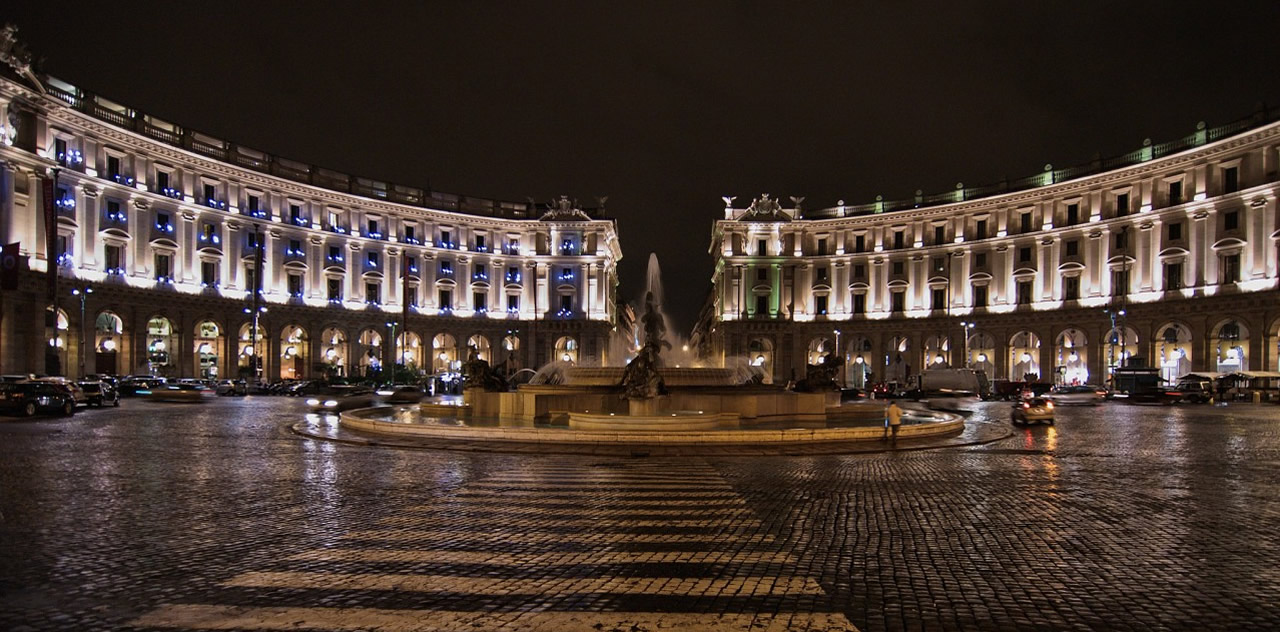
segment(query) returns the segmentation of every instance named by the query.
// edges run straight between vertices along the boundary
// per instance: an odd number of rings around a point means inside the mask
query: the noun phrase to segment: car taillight
[[[1047,402],[1046,404],[1046,408],[1051,409],[1055,406],[1054,405],[1052,402]]]
[[[1030,408],[1030,404],[1025,402],[1021,405],[1024,409],[1028,409]]]

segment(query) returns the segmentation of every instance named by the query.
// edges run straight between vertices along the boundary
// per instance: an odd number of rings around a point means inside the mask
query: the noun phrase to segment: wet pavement
[[[1016,428],[1008,438],[977,446],[842,455],[646,458],[411,450],[302,438],[288,431],[306,412],[300,401],[250,396],[188,405],[125,400],[123,407],[35,421],[0,418],[0,629],[9,630],[534,630],[845,630],[1280,629],[1280,405],[1148,407],[1114,403],[1095,408],[1060,409],[1056,426]],[[975,424],[1003,424],[1008,405],[984,403]]]

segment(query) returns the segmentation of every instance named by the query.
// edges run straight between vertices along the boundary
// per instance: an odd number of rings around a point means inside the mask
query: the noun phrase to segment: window
[[[507,295],[507,304],[506,308],[508,312],[519,312],[520,297],[517,295],[511,294],[513,295]]]
[[[452,294],[451,290],[442,289],[438,291],[438,304],[440,310],[452,310]]]
[[[290,217],[291,221],[298,222],[301,218],[301,206],[294,204],[290,204],[289,208],[290,212]]]
[[[935,288],[931,290],[931,309],[938,310],[946,308],[946,299],[945,294],[946,292],[944,288]]]
[[[473,278],[482,279],[487,278],[487,273],[486,273],[484,264],[473,264]]]
[[[1129,213],[1129,201],[1130,197],[1128,192],[1117,194],[1116,199],[1116,216],[1120,217],[1125,216]]]
[[[170,173],[163,171],[157,171],[156,176],[156,189],[162,192],[170,188]]]
[[[206,202],[216,201],[216,188],[214,184],[208,183],[203,183],[203,197]]]
[[[1079,241],[1073,239],[1065,241],[1065,256],[1072,257],[1078,256],[1079,252]]]
[[[865,235],[855,235],[855,252],[860,253],[865,252]]]
[[[1121,229],[1115,236],[1115,248],[1119,250],[1127,248],[1127,230]]]
[[[1017,295],[1016,298],[1018,304],[1026,305],[1032,303],[1032,283],[1029,281],[1018,281],[1016,288]]]
[[[1223,214],[1223,225],[1224,231],[1234,231],[1238,229],[1238,211],[1228,211]]]
[[[68,254],[68,247],[67,236],[63,234],[58,234],[55,241],[55,250],[57,259],[61,260],[65,256]]]
[[[978,220],[976,224],[976,232],[975,237],[980,240],[988,238],[987,231],[987,220]]]
[[[375,282],[369,282],[365,284],[365,297],[367,303],[376,304],[381,304],[381,297],[380,284]]]
[[[412,274],[416,274],[418,270],[417,259],[413,256],[406,256],[404,261],[405,269],[407,273]]]
[[[218,266],[216,261],[201,261],[201,282],[203,287],[215,287],[218,283]]]
[[[446,230],[441,232],[441,241],[444,245],[448,246],[451,242],[451,232]]]
[[[939,225],[934,227],[934,244],[937,245],[944,244],[946,237],[945,238],[946,231],[945,226]]]
[[[107,244],[105,248],[106,267],[108,272],[118,271],[122,272],[122,249],[120,246]]]
[[[756,302],[755,313],[759,315],[767,315],[769,312],[769,297],[765,295],[756,295]]]
[[[975,255],[975,267],[980,269],[984,269],[987,264],[987,257],[986,253],[979,253]]]
[[[572,295],[565,294],[560,296],[560,311],[567,313],[573,311],[573,299]]]
[[[1182,240],[1182,222],[1175,222],[1168,225],[1168,239],[1172,241]]]
[[[473,309],[477,312],[487,312],[487,294],[479,292],[475,292],[473,295]]]
[[[1026,247],[1019,247],[1019,254],[1018,258],[1020,263],[1029,263],[1032,259],[1032,248],[1028,246]]]
[[[443,275],[451,275],[453,271],[452,268],[452,263],[449,261],[442,261],[440,264],[440,273]]]
[[[301,274],[289,273],[287,279],[287,288],[289,296],[300,298],[303,296],[303,278]]]
[[[171,267],[171,260],[169,254],[156,254],[154,257],[154,266],[155,278],[158,280],[170,280],[172,275]]]
[[[1240,254],[1223,255],[1222,262],[1222,284],[1228,284],[1237,283],[1240,279]]]
[[[1180,262],[1173,262],[1165,264],[1165,273],[1164,286],[1166,290],[1180,290],[1183,286],[1183,264]]]
[[[341,252],[340,247],[336,246],[330,246],[328,250],[328,258],[332,261],[337,261],[341,260]]]
[[[367,262],[370,267],[377,267],[379,264],[379,258],[378,253],[374,252],[368,252],[367,255]]]
[[[944,259],[941,257],[934,257],[931,261],[932,267],[935,272],[944,272]]]
[[[113,156],[107,156],[107,177],[113,179],[121,173],[121,162],[119,157]]]
[[[1074,301],[1079,299],[1079,277],[1073,277],[1064,277],[1064,284],[1063,299],[1067,301]]]
[[[758,282],[763,282],[767,280],[768,273],[766,268],[761,267],[756,269],[756,278]]]
[[[405,286],[405,292],[407,297],[408,305],[415,308],[419,306],[418,291],[418,284],[414,283],[407,283]]]
[[[67,165],[69,161],[67,154],[68,145],[66,140],[61,138],[55,138],[55,157],[60,164]]]
[[[901,290],[896,290],[891,292],[891,310],[894,312],[902,312],[905,308],[905,292]]]
[[[904,242],[905,236],[904,231],[894,231],[893,236],[894,249],[902,249],[904,246]]]
[[[817,315],[827,315],[827,307],[828,297],[824,295],[815,297],[815,310]]]
[[[248,203],[248,208],[251,212],[260,210],[260,198],[256,195],[248,195],[247,201]]]
[[[245,279],[245,286],[246,290],[261,292],[261,287],[258,283],[258,279],[256,273],[256,269],[250,264],[245,265],[245,271],[244,275]]]
[[[1234,167],[1229,167],[1222,170],[1223,180],[1223,193],[1233,193],[1239,190],[1238,168]]]
[[[1112,291],[1113,295],[1123,295],[1128,294],[1130,286],[1129,279],[1129,271],[1126,269],[1114,270],[1112,274]]]
[[[327,281],[327,299],[334,302],[342,300],[342,283],[341,279],[335,278],[329,278]]]
[[[973,289],[973,307],[986,307],[988,304],[988,290],[987,286],[975,286]]]
[[[857,264],[853,266],[853,274],[855,278],[865,278],[865,264]]]
[[[158,228],[160,228],[167,231],[170,226],[170,214],[163,212],[158,212],[156,216],[157,218],[156,223]]]
[[[341,227],[341,217],[338,211],[330,210],[328,213],[328,223],[331,228]]]
[[[1066,222],[1067,227],[1077,224],[1079,221],[1079,204],[1073,203],[1067,205]]]
[[[484,235],[475,235],[475,247],[476,251],[483,252],[487,251],[487,247],[486,238]]]
[[[862,293],[857,293],[853,295],[853,313],[858,315],[865,314],[866,310],[866,295]]]
[[[829,279],[827,278],[828,272],[828,268],[824,266],[822,267],[818,267],[816,277],[818,282],[825,282]]]
[[[767,241],[762,239],[757,241],[757,256],[767,256]]]
[[[520,271],[518,266],[508,266],[506,274],[506,282],[516,283],[520,281]]]
[[[415,226],[411,224],[404,226],[404,232],[405,240],[412,243],[416,241],[415,232]]]
[[[377,220],[373,219],[369,219],[367,222],[367,233],[370,237],[379,234],[379,225]]]
[[[824,237],[817,240],[817,255],[822,256],[827,254],[827,241]]]
[[[1182,180],[1169,182],[1167,186],[1168,202],[1170,206],[1177,205],[1182,203]]]
[[[215,226],[211,223],[204,223],[203,225],[202,232],[203,240],[207,242],[213,241],[215,236]]]
[[[249,248],[258,248],[258,233],[247,233],[246,236],[247,244]]]
[[[1027,212],[1020,215],[1020,232],[1025,233],[1032,231],[1031,224],[1031,213]]]
[[[290,239],[289,246],[291,253],[298,255],[302,255],[301,241],[296,239]]]
[[[892,270],[894,275],[902,275],[904,271],[904,265],[902,261],[895,261],[892,265]]]

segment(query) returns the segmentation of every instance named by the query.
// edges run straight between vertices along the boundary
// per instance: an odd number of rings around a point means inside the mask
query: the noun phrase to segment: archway
[[[424,350],[420,336],[412,332],[403,332],[397,336],[397,359],[399,363],[409,370],[417,373],[423,365],[422,357]]]
[[[325,372],[330,376],[345,376],[348,355],[346,333],[337,327],[327,327],[321,334],[321,353]]]
[[[909,339],[903,336],[893,336],[885,350],[885,381],[890,383],[905,384],[911,373],[911,368],[909,356],[910,348]]]
[[[94,372],[101,375],[116,375],[120,373],[118,366],[118,354],[123,342],[123,320],[112,312],[104,311],[97,316],[95,323],[95,353]]]
[[[195,339],[193,345],[193,355],[195,359],[195,367],[196,375],[203,379],[217,379],[219,374],[218,360],[220,351],[224,342],[221,328],[213,320],[205,320],[197,324],[195,328]]]
[[[556,360],[576,364],[578,361],[578,342],[574,337],[568,336],[563,336],[556,341],[553,356]]]
[[[996,344],[995,339],[992,335],[985,333],[977,333],[969,336],[967,354],[968,367],[977,372],[981,372],[990,380],[995,378],[995,371],[994,360],[996,356]]]
[[[950,349],[949,338],[944,335],[933,335],[926,338],[924,346],[924,369],[933,369],[946,368],[950,367]]]
[[[1155,341],[1155,359],[1159,364],[1162,380],[1173,383],[1191,371],[1191,366],[1193,354],[1192,335],[1188,327],[1179,323],[1169,323],[1157,329]]]
[[[824,337],[817,337],[810,340],[808,347],[806,363],[810,365],[817,365],[822,363],[825,359],[834,349],[834,345],[831,339]]]
[[[360,332],[357,342],[357,366],[361,375],[370,376],[373,372],[380,371],[382,367],[382,337],[375,329],[367,328]]]
[[[260,325],[255,329],[252,322],[247,322],[242,325],[239,332],[237,360],[238,374],[241,378],[257,380],[261,377],[263,359],[268,345],[268,338],[265,328]]]
[[[753,366],[759,368],[763,375],[763,382],[769,384],[773,383],[774,363],[774,348],[771,338],[752,338],[748,345],[748,361]]]
[[[469,337],[467,342],[468,354],[470,353],[470,349],[474,348],[479,359],[489,362],[493,364],[494,362],[491,351],[489,340],[484,335],[476,334]]]
[[[1009,380],[1014,381],[1026,381],[1030,382],[1039,381],[1041,377],[1041,370],[1039,359],[1040,340],[1036,334],[1026,331],[1020,331],[1010,338],[1009,361]]]
[[[1245,325],[1235,320],[1228,320],[1220,323],[1213,329],[1210,341],[1212,351],[1215,355],[1215,365],[1218,372],[1229,373],[1248,369],[1249,365],[1247,350],[1249,342],[1249,331]]]
[[[1088,363],[1088,341],[1085,332],[1072,328],[1059,333],[1055,340],[1054,357],[1054,364],[1055,384],[1083,385],[1088,383],[1089,379]]]
[[[310,345],[307,330],[297,325],[288,325],[281,331],[280,358],[280,364],[279,379],[299,379],[306,376]]]
[[[172,354],[178,347],[179,339],[170,320],[161,316],[157,316],[150,319],[146,326],[146,367],[149,374],[154,375],[169,375],[177,372],[172,360]]]
[[[1118,325],[1108,331],[1104,339],[1104,355],[1103,359],[1106,364],[1108,380],[1112,376],[1116,368],[1123,367],[1129,358],[1139,355],[1139,338],[1136,330],[1126,325]]]
[[[451,334],[441,333],[434,337],[432,343],[432,361],[433,373],[449,373],[461,367],[457,356],[457,344],[455,339]]]
[[[519,352],[521,344],[519,336],[512,333],[504,337],[502,341],[502,348],[504,352],[504,360],[509,374],[521,368],[519,358]]]
[[[846,384],[850,387],[860,389],[868,388],[872,376],[871,360],[872,342],[864,336],[854,336],[846,348],[844,358],[846,362]]]
[[[47,343],[45,364],[46,371],[54,375],[65,375],[68,370],[68,353],[70,345],[70,339],[69,320],[65,311],[60,309],[55,312],[53,306],[48,306],[46,310],[46,323]]]

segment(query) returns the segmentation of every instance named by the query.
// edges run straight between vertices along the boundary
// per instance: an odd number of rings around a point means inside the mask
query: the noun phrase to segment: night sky
[[[536,3],[219,2],[198,10],[181,3],[23,2],[0,11],[0,21],[14,22],[45,72],[155,116],[253,148],[353,174],[467,195],[518,201],[568,195],[588,205],[604,194],[622,237],[622,297],[640,295],[649,251],[662,261],[674,328],[688,331],[711,283],[710,226],[723,212],[722,195],[806,196],[806,208],[910,197],[917,188],[930,193],[1035,174],[1048,162],[1061,167],[1137,149],[1146,136],[1159,143],[1189,134],[1201,119],[1214,126],[1251,114],[1262,101],[1280,108],[1280,3],[1048,2],[830,3]]]

